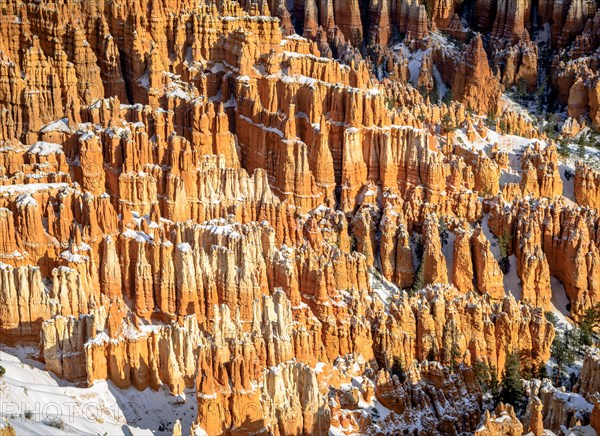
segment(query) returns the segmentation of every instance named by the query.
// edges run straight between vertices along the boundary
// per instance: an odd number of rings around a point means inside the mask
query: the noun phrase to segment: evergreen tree
[[[492,366],[493,367],[490,367],[491,378],[489,384],[489,388],[492,395],[494,399],[498,398],[500,390],[500,386],[497,374],[497,370],[496,367]]]
[[[417,272],[414,283],[413,284],[410,291],[410,295],[413,295],[418,291],[424,288],[425,287],[424,272],[423,263],[421,262],[417,271]]]
[[[451,90],[447,90],[442,99],[442,102],[446,104],[446,105],[450,105],[454,98],[453,94]]]
[[[575,357],[570,345],[570,333],[567,331],[565,335],[558,330],[552,344],[551,351],[551,355],[556,363],[556,367],[554,371],[554,381],[557,386],[561,384],[561,379],[563,378],[566,368],[574,363]]]
[[[570,147],[569,146],[569,142],[567,139],[563,138],[563,139],[558,140],[557,145],[558,152],[561,156],[566,157],[570,157],[571,153]]]
[[[440,216],[438,222],[438,226],[440,239],[443,247],[448,244],[448,238],[449,236],[448,231],[448,227],[445,220],[442,216]]]
[[[579,144],[577,150],[577,154],[578,158],[583,160],[584,159],[586,158],[586,149],[584,144]]]
[[[436,104],[438,103],[440,99],[439,94],[437,83],[438,82],[434,81],[434,85],[432,89],[429,93],[430,100],[432,104]]]
[[[555,328],[558,321],[558,317],[552,312],[548,311],[549,312],[545,312],[545,316],[546,320],[552,324]]]
[[[406,379],[406,376],[403,363],[402,364],[402,360],[399,356],[395,356],[393,360],[393,363],[391,367],[390,371],[392,375],[396,375],[399,379],[399,380],[402,384]]]
[[[493,112],[489,112],[485,120],[485,123],[488,128],[494,130],[496,129],[496,118]]]
[[[517,353],[512,353],[507,356],[500,386],[500,390],[498,396],[499,401],[513,405],[516,411],[522,411],[524,405],[523,402],[524,393],[522,376],[520,366],[520,360]]]
[[[447,133],[454,130],[455,126],[451,116],[449,113],[446,113],[442,118],[441,122],[443,130]]]
[[[499,261],[499,265],[502,272],[506,275],[510,270],[510,260],[509,258],[510,236],[507,230],[498,238],[498,243],[500,255],[501,259]]]
[[[594,343],[593,342],[592,336],[593,332],[589,327],[588,325],[584,325],[582,321],[581,327],[582,328],[578,329],[579,335],[579,342],[581,346],[590,346]],[[581,348],[579,351],[581,352]]]
[[[414,294],[415,292],[424,288],[425,286],[424,276],[424,272],[422,260],[424,251],[424,247],[421,235],[417,234],[413,234],[411,238],[413,242],[415,253],[417,259],[418,265],[416,276],[412,286],[410,290],[410,294]]]
[[[541,380],[548,377],[547,369],[546,364],[542,362],[539,366],[534,372],[533,377]]]
[[[600,326],[600,308],[597,306],[591,308],[587,310],[580,324],[580,332],[582,345],[589,346],[593,345],[593,338],[594,330]]]
[[[584,350],[583,349],[584,346],[589,345],[587,342],[591,339],[586,335],[581,328],[574,327],[572,331],[571,338],[572,336],[571,342],[572,346],[571,348],[573,353],[582,354]]]
[[[452,345],[449,353],[450,367],[453,372],[456,372],[460,363],[461,353],[460,353],[457,339],[458,335],[456,324],[452,323],[451,328],[451,341]]]
[[[487,364],[481,361],[476,361],[473,367],[475,378],[479,385],[483,393],[489,393],[493,399],[497,398],[499,394],[499,386],[496,368],[495,367],[491,367]]]

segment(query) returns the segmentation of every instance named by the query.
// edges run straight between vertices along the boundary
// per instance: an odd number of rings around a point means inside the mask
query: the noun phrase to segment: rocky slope
[[[88,385],[109,379],[120,389],[167,389],[176,396],[194,387],[198,414],[193,430],[210,434],[307,434],[391,432],[401,428],[422,428],[423,434],[476,432],[483,423],[489,431],[516,432],[520,425],[509,407],[484,414],[482,393],[470,367],[485,363],[500,379],[508,354],[519,353],[522,370],[535,370],[548,361],[555,330],[545,316],[563,287],[571,319],[578,320],[600,301],[599,173],[583,161],[574,168],[574,181],[563,180],[565,163],[553,140],[503,93],[521,80],[533,91],[538,79],[538,51],[530,36],[540,20],[553,20],[550,41],[563,49],[594,30],[595,12],[589,4],[542,4],[534,21],[531,5],[474,2],[477,18],[463,21],[454,2],[236,1],[172,0],[29,2],[6,0],[0,18],[0,343],[39,346],[44,367],[63,379]],[[594,126],[593,66],[585,83],[574,74],[567,100],[569,115],[583,125],[588,112]],[[569,62],[552,66],[559,96],[568,83]],[[566,423],[552,414],[542,426],[552,429]],[[401,381],[391,370],[400,362],[409,378]],[[483,33],[470,38],[467,24]]]

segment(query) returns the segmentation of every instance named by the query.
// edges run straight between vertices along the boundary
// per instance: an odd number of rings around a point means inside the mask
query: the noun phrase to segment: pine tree
[[[500,386],[497,374],[497,370],[496,367],[492,366],[493,367],[490,367],[491,378],[489,384],[489,389],[492,394],[493,398],[497,398],[499,396]]]
[[[522,376],[520,366],[520,360],[517,353],[512,353],[507,356],[500,386],[500,391],[498,395],[498,400],[504,403],[512,404],[515,408],[516,411],[522,408],[523,404],[522,400],[524,395]]]
[[[554,373],[554,381],[556,385],[560,384],[561,379],[564,375],[566,367],[573,364],[575,357],[569,345],[570,341],[570,335],[567,330],[565,335],[558,330],[552,344],[551,351],[551,355],[554,359],[556,363],[556,367]]]
[[[501,259],[499,261],[499,265],[502,272],[506,275],[510,270],[509,250],[510,242],[510,236],[507,230],[498,238],[498,243],[499,251]]]
[[[473,367],[475,378],[484,393],[490,393],[494,397],[498,397],[498,379],[496,373],[496,369],[492,367],[491,369],[487,363],[480,361],[476,361]]]
[[[406,380],[406,376],[403,363],[402,364],[402,360],[399,356],[395,356],[393,360],[393,363],[391,367],[390,371],[392,375],[396,375],[399,379],[400,383],[402,383]]]
[[[541,379],[548,378],[547,368],[545,363],[540,363],[540,365],[535,369],[533,373],[533,377],[537,379]]]
[[[425,287],[424,272],[423,263],[421,262],[416,275],[415,280],[411,288],[411,294],[413,294],[422,289]]]
[[[446,244],[447,246],[449,236],[448,233],[448,227],[445,220],[442,216],[440,216],[438,222],[438,229],[441,242],[443,248]]]
[[[582,354],[584,345],[590,345],[585,343],[589,340],[584,333],[581,328],[574,327],[572,331],[572,346],[571,348],[574,353],[578,354]]]
[[[593,344],[593,339],[594,329],[600,327],[600,308],[597,306],[591,308],[587,310],[580,324],[581,341],[583,345],[590,346]]]
[[[496,129],[496,118],[493,112],[489,112],[485,120],[485,123],[488,128],[494,130]]]
[[[461,362],[461,355],[458,340],[458,330],[456,324],[453,322],[448,326],[451,337],[451,345],[450,350],[444,350],[445,359],[449,359],[450,368],[454,372],[456,372]]]
[[[442,102],[446,104],[446,105],[450,105],[454,98],[453,94],[451,90],[447,90],[442,99]]]
[[[452,118],[449,113],[446,113],[442,118],[441,122],[444,132],[448,133],[454,130],[455,128],[454,122],[453,122]]]

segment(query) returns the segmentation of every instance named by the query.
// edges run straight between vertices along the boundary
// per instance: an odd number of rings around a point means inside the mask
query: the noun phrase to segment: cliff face
[[[544,381],[534,380],[530,383],[527,390],[530,396],[529,403],[527,409],[526,418],[530,432],[538,432],[538,434],[543,434],[544,429],[552,431],[561,431],[560,429],[572,428],[576,426],[581,426],[584,421],[587,423],[589,418],[592,413],[594,408],[592,396],[588,396],[587,400],[580,393],[566,392],[565,386],[555,387],[546,378]],[[579,431],[575,427],[572,431]]]
[[[387,361],[383,361],[384,365],[391,365],[392,356],[400,356],[406,365],[415,359],[420,361],[433,357],[443,363],[448,365],[455,361],[461,361],[469,365],[479,361],[495,368],[503,368],[507,354],[506,350],[519,352],[524,366],[537,365],[549,358],[549,347],[554,337],[554,330],[546,321],[541,310],[525,305],[518,305],[511,296],[498,303],[493,303],[486,299],[482,299],[471,294],[464,296],[451,287],[426,288],[421,294],[411,299],[401,296],[397,299],[393,299],[383,314],[377,316],[375,323],[374,344],[377,357],[388,353]]]
[[[492,413],[486,410],[483,425],[473,433],[478,436],[485,436],[500,435],[515,436],[524,434],[523,431],[523,426],[517,417],[512,406],[500,403]]]
[[[548,303],[552,291],[549,284],[550,274],[559,279],[564,286],[568,298],[571,303],[571,316],[581,317],[587,309],[597,304],[595,288],[598,282],[597,254],[598,246],[594,239],[596,217],[593,209],[563,209],[555,202],[541,202],[533,207],[526,201],[516,200],[502,211],[497,207],[491,210],[490,221],[491,228],[498,234],[506,233],[514,236],[512,246],[521,241],[515,252],[517,259],[517,269],[523,285],[523,296],[531,301],[536,300],[540,306]]]
[[[598,393],[600,393],[600,359],[597,353],[587,353],[584,359],[577,385],[579,393],[589,398]]]
[[[524,33],[529,26],[530,5],[477,2],[481,30],[514,44],[490,53],[478,33],[459,50],[434,32],[437,26],[467,37],[454,2],[435,1],[430,9],[414,1],[347,2],[330,0],[236,2],[232,1],[142,0],[134,2],[7,2],[0,19],[0,342],[10,345],[40,345],[40,359],[60,378],[90,384],[109,378],[118,388],[169,389],[174,395],[195,386],[198,415],[194,428],[210,433],[328,434],[330,427],[363,432],[375,431],[375,420],[359,409],[375,398],[392,412],[384,425],[389,431],[427,421],[426,434],[475,432],[484,419],[489,430],[513,432],[519,429],[508,407],[486,417],[481,412],[481,392],[469,367],[482,362],[502,373],[507,354],[518,351],[524,368],[538,367],[548,359],[555,330],[545,317],[555,291],[553,277],[563,283],[574,320],[599,302],[598,174],[588,165],[577,166],[573,199],[566,199],[557,150],[527,115],[510,109],[501,93],[521,79],[533,87],[538,57]],[[582,14],[575,5],[556,40],[566,42],[578,31]],[[430,92],[447,86],[458,101],[438,103]],[[408,370],[409,380],[402,382],[389,371],[398,360]],[[406,36],[401,49],[388,48],[398,30]],[[490,59],[506,59],[501,73],[490,68]],[[496,125],[483,123],[482,113],[496,117]],[[364,42],[369,60],[360,54]]]
[[[442,433],[447,434],[466,432],[473,432],[478,426],[480,418],[481,394],[473,373],[469,371],[460,371],[456,374],[451,374],[449,370],[436,362],[424,362],[417,366],[411,367],[407,375],[407,379],[402,384],[397,376],[383,371],[378,374],[375,390],[375,395],[379,402],[394,412],[387,416],[381,425],[389,431],[404,429],[414,429],[423,427],[421,431],[430,434]]]

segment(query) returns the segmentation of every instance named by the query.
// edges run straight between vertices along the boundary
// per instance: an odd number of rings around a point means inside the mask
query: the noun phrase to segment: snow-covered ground
[[[521,161],[524,150],[528,147],[538,143],[543,148],[547,146],[546,142],[535,139],[531,139],[515,135],[501,134],[491,129],[487,128],[485,139],[478,135],[472,142],[467,137],[466,128],[455,129],[455,136],[457,141],[464,148],[473,151],[482,151],[489,157],[491,157],[491,149],[497,143],[499,151],[507,153],[509,160],[507,169],[502,169],[500,180],[500,186],[503,187],[508,183],[519,183],[521,178]],[[477,123],[480,118],[475,116],[474,123]]]
[[[359,390],[359,396],[358,409],[364,410],[371,416],[375,429],[386,430],[385,428],[380,428],[379,422],[383,421],[391,413],[391,410],[382,405],[378,400],[374,394],[368,403],[361,393],[361,385],[363,381],[363,376],[354,376],[350,383],[343,384],[340,386],[342,390],[350,390],[353,386]],[[343,429],[332,425],[329,430],[329,436],[345,436],[346,434]]]
[[[456,236],[454,232],[449,231],[446,244],[442,246],[442,253],[445,257],[447,269],[449,277],[451,277],[453,269],[454,261],[454,250],[455,240]]]
[[[589,128],[586,127],[582,132],[568,142],[567,146],[570,154],[568,158],[564,159],[563,165],[567,168],[574,172],[576,161],[580,160],[584,160],[585,164],[597,170],[600,169],[600,148],[600,143],[592,139],[588,142],[597,145],[595,146],[585,145],[583,146],[578,144],[579,138],[589,132]]]
[[[507,294],[510,293],[517,301],[521,300],[522,296],[522,292],[520,279],[517,273],[517,264],[516,257],[513,253],[513,255],[509,256],[510,268],[507,274],[505,274],[503,278],[503,282],[504,288]]]
[[[520,280],[517,273],[516,256],[514,255],[509,256],[510,268],[507,274],[504,274],[503,279],[503,283],[506,295],[511,294],[518,301],[521,299],[522,295]],[[483,234],[484,234],[490,243],[490,250],[498,262],[501,258],[500,249],[498,242],[498,239],[491,230],[488,222],[489,216],[485,213],[481,225]]]
[[[418,90],[418,81],[424,56],[431,54],[432,50],[431,48],[424,50],[419,49],[411,52],[409,48],[404,43],[400,43],[393,46],[392,49],[403,54],[403,55],[408,61],[408,65],[410,76],[409,83]],[[441,74],[437,67],[433,64],[433,76],[436,83],[439,98],[442,99],[448,90],[447,85],[443,82]]]
[[[488,151],[494,144],[498,144],[499,150],[506,152],[520,155],[524,148],[536,142],[540,144],[542,148],[547,145],[545,141],[527,138],[515,135],[506,134],[502,134],[488,128],[486,138],[482,138],[478,136],[475,140],[471,141],[467,138],[466,132],[466,128],[463,128],[455,130],[456,139],[468,148],[472,150],[481,150]],[[481,117],[474,116],[474,123],[477,123]],[[510,161],[511,169],[517,162]]]
[[[574,186],[574,172],[575,172],[574,168],[569,166],[564,163],[560,163],[559,168],[560,176],[563,183],[563,193],[562,195],[570,200],[575,201]],[[568,179],[566,174],[566,172],[570,172],[572,174]]]
[[[565,328],[571,324],[567,318],[569,315],[569,311],[567,308],[568,303],[569,303],[564,286],[555,276],[551,276],[551,280],[552,298],[551,297],[552,312],[557,316],[558,320],[557,324],[561,324],[565,326]]]
[[[369,274],[371,286],[376,295],[381,299],[383,303],[387,304],[391,301],[392,295],[400,291],[398,287],[394,284],[386,279],[378,270],[372,270]]]
[[[135,435],[170,434],[176,420],[180,419],[184,433],[190,427],[197,413],[193,390],[186,392],[189,401],[183,403],[166,391],[155,392],[150,389],[142,392],[132,388],[125,390],[118,389],[112,382],[101,381],[88,388],[83,388],[59,379],[52,374],[43,370],[43,364],[28,358],[35,350],[3,347],[0,351],[0,365],[6,369],[6,373],[0,380],[0,418],[5,418],[19,435],[63,435],[67,434],[86,435]]]

